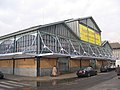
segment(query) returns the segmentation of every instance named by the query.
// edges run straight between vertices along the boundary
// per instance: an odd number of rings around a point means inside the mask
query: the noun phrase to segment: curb
[[[18,76],[9,74],[5,74],[5,79],[6,79],[14,81],[46,81],[59,80],[65,79],[76,78],[77,77],[75,73],[69,73],[71,74],[58,75],[60,76],[53,77],[49,76],[37,77],[32,77],[22,76]]]

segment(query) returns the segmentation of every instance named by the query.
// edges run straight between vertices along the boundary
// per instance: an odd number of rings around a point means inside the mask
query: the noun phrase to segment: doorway
[[[61,57],[63,58],[58,58],[57,66],[58,68],[58,72],[61,74],[69,72],[69,58],[68,57],[66,58]]]

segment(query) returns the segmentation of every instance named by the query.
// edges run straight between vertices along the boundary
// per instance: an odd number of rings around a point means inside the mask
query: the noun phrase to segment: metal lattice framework
[[[17,47],[15,52],[32,53],[30,54],[35,53],[36,53],[36,55],[40,54],[53,53],[60,54],[64,55],[62,54],[68,55],[72,57],[76,56],[85,57],[99,58],[112,59],[113,56],[112,52],[111,52],[105,48],[101,46],[94,45],[87,43],[84,42],[79,40],[74,40],[62,37],[56,35],[52,35],[47,33],[44,33],[39,31],[37,35],[28,35],[30,34],[23,36],[14,42],[16,42]],[[0,53],[3,54],[9,53],[13,53],[14,49],[14,47],[12,46],[14,46],[13,42],[15,41],[11,40],[5,40],[7,41],[3,41],[0,45],[1,51]],[[37,40],[39,40],[40,43],[39,44],[40,48],[38,48],[38,53],[36,52],[37,44]],[[23,41],[23,43],[20,42]],[[38,37],[39,39],[37,39]]]
[[[71,40],[71,39],[62,38],[58,36],[54,36],[50,35],[55,43],[56,44],[52,44],[52,42],[50,47],[47,43],[44,42],[46,42],[45,39],[44,40],[41,34],[43,34],[39,32],[39,35],[41,39],[43,45],[44,45],[41,52],[43,55],[44,50],[47,50],[51,52],[52,53],[67,54],[71,55],[72,56],[83,56],[90,57],[88,56],[95,58],[102,58],[111,59],[112,57],[112,52],[109,51],[111,50],[108,50],[105,48],[101,46],[91,45],[91,44],[80,41]],[[57,50],[51,48],[51,46],[57,48]],[[46,35],[48,35],[47,33]]]
[[[20,54],[28,54],[36,56],[40,56],[41,54],[43,55],[51,53],[54,54],[64,55],[72,57],[84,57],[93,58],[108,59],[113,60],[113,55],[111,51],[106,48],[101,46],[88,43],[80,40],[75,33],[71,30],[75,28],[69,27],[64,21],[57,23],[43,26],[39,26],[27,29],[27,30],[24,30],[17,34],[12,35],[8,37],[6,35],[5,40],[1,38],[0,45],[0,57],[3,56],[10,55],[11,52],[13,56],[11,57],[14,58],[14,55],[20,52]],[[78,22],[77,23],[73,23],[74,25],[78,24]],[[11,37],[12,37],[12,39],[8,38]],[[78,27],[76,28],[77,30],[78,28]],[[28,32],[26,31],[28,30]]]

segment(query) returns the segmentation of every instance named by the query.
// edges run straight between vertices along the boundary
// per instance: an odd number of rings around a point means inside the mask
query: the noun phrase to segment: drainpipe
[[[13,62],[13,76],[15,73],[15,60],[16,59],[12,58]]]
[[[102,61],[102,67],[104,64],[103,59]]]
[[[80,62],[80,69],[82,66],[82,60],[81,62],[82,58],[81,57]]]
[[[41,46],[41,41],[39,35],[39,30],[37,30],[37,34],[36,43],[37,48],[36,46],[36,54],[40,54]],[[36,64],[36,72],[38,78],[40,75],[40,56],[35,56]]]
[[[37,73],[37,77],[41,76],[40,75],[40,57],[36,57],[37,66],[36,67]]]
[[[95,64],[94,68],[96,69],[96,59],[94,59],[94,66]]]
[[[68,72],[70,72],[70,67],[69,63],[70,61],[70,57],[68,57]]]
[[[16,40],[16,36],[14,36],[14,44],[13,53],[17,52],[17,45]],[[14,57],[12,58],[13,62],[13,75],[15,75],[15,58]]]

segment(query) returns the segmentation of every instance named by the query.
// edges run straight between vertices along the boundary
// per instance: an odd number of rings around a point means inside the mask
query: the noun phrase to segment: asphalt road
[[[33,89],[36,90],[85,90],[96,85],[100,83],[111,79],[115,77],[116,77],[116,73],[113,71],[111,72],[103,73],[97,74],[99,75],[89,77],[81,78],[77,78],[77,77],[72,79],[60,80],[56,81],[58,80],[55,81],[55,80],[48,83],[47,82],[43,84],[44,83],[37,82],[40,83],[36,85],[39,87]]]
[[[106,81],[111,80],[112,80],[112,78],[116,77],[116,74],[113,70],[112,72],[102,73],[99,74],[95,76],[81,78],[77,78],[77,75],[75,78],[60,80],[47,81],[43,82],[31,81],[27,82],[29,81],[24,81],[20,82],[14,81],[3,79],[0,80],[0,90],[86,90],[99,84]]]

